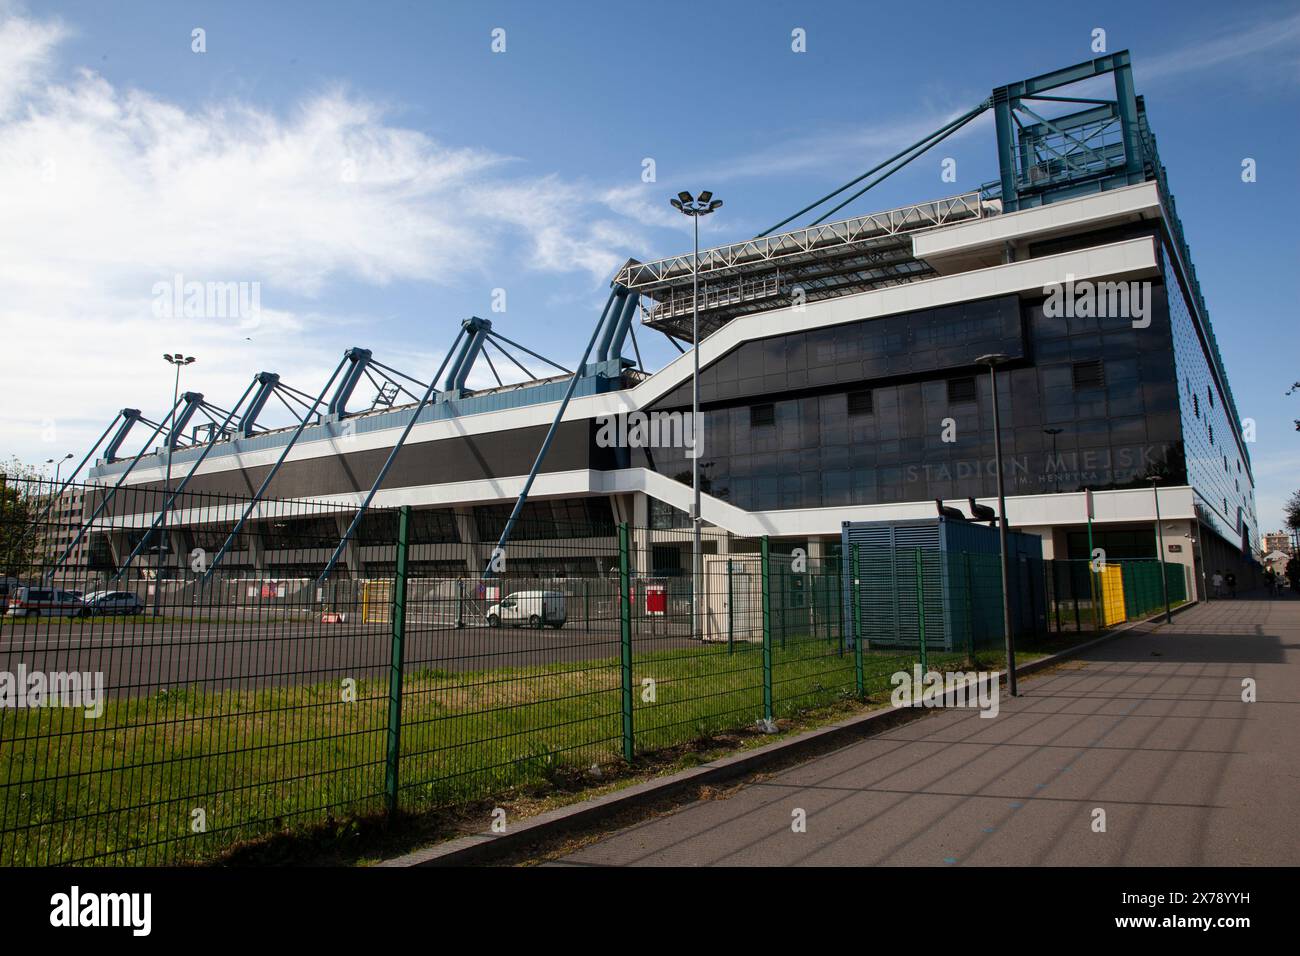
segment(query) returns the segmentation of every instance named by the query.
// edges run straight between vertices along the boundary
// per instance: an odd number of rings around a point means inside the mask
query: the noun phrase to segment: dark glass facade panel
[[[1250,465],[1236,439],[1240,433],[1231,420],[1208,360],[1187,301],[1176,278],[1175,269],[1166,251],[1163,256],[1170,319],[1173,330],[1173,346],[1188,478],[1198,496],[1197,509],[1202,521],[1228,541],[1239,544],[1244,536],[1252,545],[1257,539],[1258,527]]]
[[[1018,297],[1004,296],[814,330],[796,332],[744,344],[717,360],[701,372],[700,399],[703,404],[738,401],[765,394],[775,395],[813,389],[827,389],[866,381],[915,376],[945,369],[968,367],[975,356],[998,351],[1018,358],[1025,354]],[[690,407],[692,386],[687,381],[655,404],[662,409]]]
[[[1046,317],[1041,303],[1023,303],[1011,297],[783,336],[743,346],[701,372],[705,425],[701,489],[750,511],[989,496],[996,493],[990,379],[986,371],[975,376],[975,401],[950,388],[951,369],[967,370],[979,354],[1001,351],[1015,358],[997,374],[1009,495],[1136,487],[1150,471],[1164,473],[1171,484],[1186,482],[1180,409],[1167,305],[1159,281],[1152,290],[1150,327],[1135,329],[1129,317]],[[659,449],[630,457],[689,485],[690,461],[681,450]],[[849,394],[871,389],[870,413],[849,414]],[[689,398],[689,382],[659,404],[675,408]],[[772,404],[771,424],[755,424],[751,407]],[[1076,376],[1078,363],[1101,363],[1088,375]]]

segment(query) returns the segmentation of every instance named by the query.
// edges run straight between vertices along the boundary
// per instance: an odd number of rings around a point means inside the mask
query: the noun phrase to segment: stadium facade
[[[1249,449],[1140,96],[1133,94],[1126,53],[997,89],[985,105],[997,115],[1001,180],[955,196],[700,251],[701,491],[706,553],[727,553],[736,539],[767,535],[819,555],[834,553],[845,522],[934,517],[937,500],[966,511],[969,499],[996,506],[990,373],[976,358],[993,352],[1008,357],[997,371],[1010,525],[1042,536],[1044,557],[1086,557],[1090,541],[1113,558],[1156,557],[1156,475],[1166,561],[1188,565],[1198,589],[1214,570],[1251,571],[1259,538]],[[618,274],[589,360],[571,375],[478,391],[464,389],[464,366],[427,400],[348,414],[344,397],[290,429],[223,428],[172,449],[172,488],[182,476],[190,492],[326,502],[338,513],[275,521],[263,545],[230,552],[227,567],[317,574],[331,551],[306,552],[293,541],[342,536],[382,471],[371,507],[411,505],[424,541],[465,542],[464,568],[476,572],[522,491],[570,383],[575,386],[532,484],[516,540],[597,537],[614,522],[627,521],[645,535],[690,525],[690,451],[673,442],[647,448],[603,440],[602,431],[616,417],[691,410],[691,257],[628,263]],[[1115,80],[1115,100],[1078,100],[1092,105],[1029,125],[1007,121],[1013,111],[1059,87],[1103,76]],[[129,458],[103,457],[90,472],[94,484],[161,491],[168,484],[164,449]],[[688,343],[688,350],[652,374],[621,356],[630,320]],[[175,552],[219,548],[228,526],[179,509],[167,520]],[[362,520],[342,554],[354,573],[381,573],[386,533]],[[689,567],[689,545],[666,543],[636,550],[659,574]],[[112,507],[97,522],[119,563],[138,543]],[[602,571],[611,556],[593,551],[591,558]]]

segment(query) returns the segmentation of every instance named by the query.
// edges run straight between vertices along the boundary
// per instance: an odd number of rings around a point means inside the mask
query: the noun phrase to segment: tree
[[[19,577],[29,571],[37,557],[37,552],[40,542],[34,523],[39,513],[39,485],[33,484],[39,477],[35,470],[14,459],[0,462],[0,577]]]
[[[1300,491],[1295,491],[1284,507],[1285,523],[1288,530],[1295,531],[1300,531]]]

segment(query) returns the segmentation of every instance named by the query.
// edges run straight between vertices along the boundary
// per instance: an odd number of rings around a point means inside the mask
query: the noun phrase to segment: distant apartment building
[[[1293,543],[1291,534],[1284,531],[1277,531],[1263,534],[1261,549],[1265,555],[1274,552],[1281,552],[1290,556],[1293,552]]]

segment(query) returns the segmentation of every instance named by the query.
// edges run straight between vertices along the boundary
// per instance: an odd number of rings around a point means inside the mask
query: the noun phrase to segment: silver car
[[[95,615],[130,615],[142,613],[144,609],[144,603],[135,593],[126,591],[98,591],[87,594],[84,600],[89,613]]]
[[[33,587],[25,586],[19,588],[10,595],[7,611],[7,616],[18,617],[62,616],[70,617],[83,616],[89,613],[85,602],[72,592],[50,587]]]

